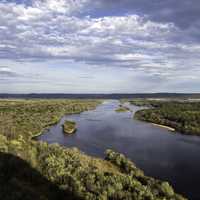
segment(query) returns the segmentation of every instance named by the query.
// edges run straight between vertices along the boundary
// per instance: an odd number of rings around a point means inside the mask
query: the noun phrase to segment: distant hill
[[[80,99],[112,99],[131,98],[181,98],[185,99],[192,98],[199,98],[200,100],[200,93],[145,93],[125,94],[81,94],[61,94],[63,93],[55,94],[48,93],[41,94],[43,93],[37,94],[36,93],[30,94],[10,94],[2,93],[1,95],[0,93],[0,98],[21,98],[25,99],[38,98],[47,99],[45,98],[59,99],[63,98]]]

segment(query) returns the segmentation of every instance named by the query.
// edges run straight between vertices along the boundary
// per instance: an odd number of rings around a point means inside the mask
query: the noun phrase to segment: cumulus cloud
[[[171,0],[167,1],[129,0],[105,0],[99,1],[93,0],[25,0],[11,1],[5,0],[0,2],[0,58],[26,62],[26,61],[49,60],[60,59],[77,63],[80,62],[91,66],[124,68],[145,73],[153,77],[161,77],[164,79],[181,76],[182,72],[188,69],[197,72],[200,66],[200,45],[198,41],[198,36],[200,24],[198,8],[199,3],[194,0],[189,2],[184,0],[175,2]],[[1,75],[6,73],[12,75],[13,72],[1,72],[0,70]]]

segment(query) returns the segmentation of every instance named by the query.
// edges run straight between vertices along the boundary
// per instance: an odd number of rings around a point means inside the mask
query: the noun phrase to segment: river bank
[[[124,105],[130,108],[131,112],[122,112],[118,113],[115,111],[119,106],[121,102],[114,100],[106,100],[103,104],[99,105],[95,110],[83,112],[79,115],[74,115],[64,116],[59,123],[54,126],[49,130],[41,135],[38,140],[50,143],[57,143],[68,148],[76,147],[88,155],[102,158],[105,158],[105,153],[106,149],[111,149],[124,154],[131,160],[141,169],[144,171],[147,176],[154,177],[161,180],[169,181],[175,189],[175,190],[189,198],[195,200],[199,200],[200,198],[199,191],[197,183],[200,177],[200,171],[199,173],[200,163],[199,155],[200,153],[200,138],[186,136],[179,134],[170,134],[167,129],[157,127],[145,122],[133,119],[133,114],[144,107],[140,107],[126,104]],[[79,127],[75,135],[65,136],[62,131],[62,125],[65,120],[71,120],[76,122]]]
[[[145,121],[157,124],[159,124],[173,128],[178,132],[181,134],[190,135],[200,136],[200,102],[183,101],[173,100],[169,101],[149,100],[136,100],[134,101],[130,101],[130,103],[138,105],[145,105],[149,107],[149,109],[146,109],[138,111],[135,115],[135,117],[139,120]]]
[[[103,158],[97,158],[86,155],[75,148],[65,148],[57,144],[48,144],[40,141],[32,141],[29,136],[35,135],[35,132],[31,132],[25,137],[25,130],[42,130],[51,124],[55,124],[44,131],[48,132],[57,127],[63,131],[62,125],[64,124],[66,118],[85,116],[89,113],[95,113],[101,106],[97,106],[97,102],[75,102],[69,107],[65,107],[67,102],[56,102],[45,101],[41,102],[32,102],[18,105],[18,107],[14,107],[19,114],[17,119],[21,119],[25,116],[35,120],[32,128],[29,123],[21,127],[19,124],[10,124],[23,130],[21,135],[18,129],[14,132],[13,138],[0,135],[0,159],[4,163],[0,167],[0,175],[2,178],[0,182],[2,184],[9,180],[8,174],[12,174],[11,178],[15,178],[15,182],[10,186],[9,182],[3,186],[5,192],[15,193],[16,186],[21,184],[21,188],[17,194],[23,196],[23,194],[31,192],[30,196],[39,199],[51,199],[55,196],[62,200],[69,198],[74,200],[85,199],[89,200],[98,199],[148,199],[152,200],[163,197],[167,200],[173,199],[178,200],[185,200],[183,197],[175,193],[169,183],[145,176],[143,172],[131,161],[124,156],[111,150],[107,151]],[[4,115],[9,118],[13,115],[13,111],[6,102],[6,107]],[[61,135],[70,141],[70,138],[81,136],[76,134],[69,137],[65,134]],[[63,189],[62,191],[58,189],[51,192],[51,184]],[[92,123],[101,124],[100,121],[89,121]],[[39,191],[33,184],[38,182]],[[63,117],[59,118],[64,112],[68,114]],[[94,129],[89,128],[91,133],[95,133]],[[8,153],[12,158],[12,162],[9,161]],[[17,167],[13,172],[11,165]],[[43,137],[46,133],[42,133],[38,138]],[[102,106],[109,106],[111,104],[102,104]],[[0,192],[0,197],[6,194]],[[34,176],[37,172],[41,176]],[[46,183],[43,184],[42,176]],[[22,169],[26,169],[25,175]],[[33,177],[30,180],[25,177]],[[92,120],[97,120],[93,116]],[[1,154],[5,154],[2,159]],[[1,174],[6,169],[6,173]],[[92,110],[95,106],[96,110]],[[59,133],[55,136],[59,137]],[[41,187],[43,192],[40,192]],[[70,112],[74,114],[69,115]]]
[[[167,129],[168,130],[172,132],[175,132],[175,129],[168,126],[158,124],[154,123],[150,123],[155,126],[156,126]]]

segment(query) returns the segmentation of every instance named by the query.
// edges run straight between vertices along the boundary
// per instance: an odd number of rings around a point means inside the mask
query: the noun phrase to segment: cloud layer
[[[171,0],[166,1],[150,0],[104,0],[100,1],[94,0],[34,0],[30,1],[26,0],[11,1],[5,0],[0,2],[0,59],[11,60],[17,62],[44,62],[47,60],[63,60],[74,63],[75,68],[77,62],[94,67],[99,67],[122,68],[128,70],[132,73],[143,73],[144,76],[153,77],[157,80],[196,80],[200,74],[200,42],[199,38],[200,28],[200,3],[194,0],[188,1],[184,0],[175,2]],[[0,76],[4,75],[17,75],[17,72],[5,71],[0,71]]]

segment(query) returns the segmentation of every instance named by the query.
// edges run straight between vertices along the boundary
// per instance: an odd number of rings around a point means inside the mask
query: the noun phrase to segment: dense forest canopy
[[[146,106],[150,107],[150,109],[146,109],[136,112],[135,117],[137,119],[146,121],[158,124],[169,126],[176,129],[178,131],[185,134],[194,135],[200,135],[200,102],[177,101],[166,101],[146,100],[135,100],[130,102],[133,104],[142,106]]]
[[[97,159],[85,155],[76,149],[66,149],[57,145],[49,145],[45,143],[31,141],[27,142],[22,138],[18,140],[14,140],[8,141],[5,136],[0,136],[0,175],[1,177],[0,182],[1,186],[0,191],[0,196],[5,200],[15,199],[16,200],[26,199],[30,200],[37,199],[58,199],[62,200],[75,199],[95,200],[103,199],[121,200],[128,199],[126,200],[139,199],[144,200],[148,199],[153,200],[157,199],[162,200],[169,200],[173,199],[180,200],[185,199],[176,194],[170,185],[166,182],[162,182],[149,177],[144,176],[143,172],[137,168],[134,164],[122,155],[109,150],[106,154],[106,160]]]
[[[0,100],[0,126],[1,134],[5,135],[8,139],[16,139],[20,135],[26,138],[30,138],[39,134],[46,128],[58,122],[63,115],[68,114],[79,113],[91,109],[93,109],[102,101],[98,100],[63,100],[65,99],[59,100],[54,99],[50,100],[44,100],[38,99],[40,100]]]

